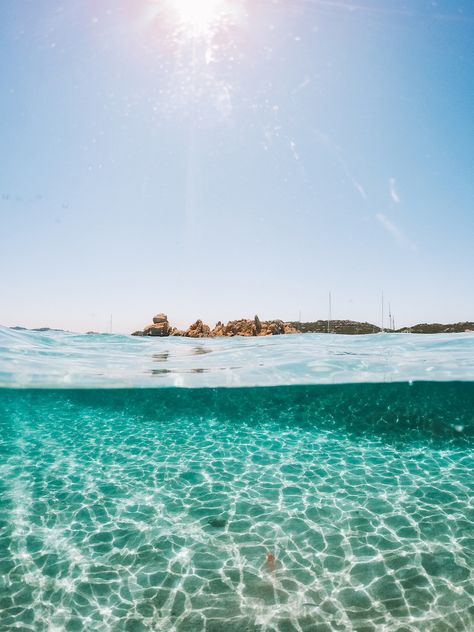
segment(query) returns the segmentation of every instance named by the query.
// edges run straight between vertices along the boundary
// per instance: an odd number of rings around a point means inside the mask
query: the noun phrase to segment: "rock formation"
[[[167,315],[162,313],[160,313],[153,317],[153,323],[156,324],[161,324],[166,323],[168,322]]]
[[[170,327],[166,314],[159,314],[153,318],[153,324],[149,325],[142,330],[136,331],[131,335],[138,336],[156,336],[160,337],[171,336],[179,336],[193,338],[224,337],[244,336],[245,337],[277,335],[299,333],[297,329],[290,323],[286,323],[280,320],[262,321],[256,315],[253,320],[245,319],[230,321],[225,325],[219,321],[212,331],[209,326],[199,319],[194,323],[185,331]]]
[[[225,326],[219,321],[216,326],[211,332],[213,336],[224,336],[228,337],[239,336],[249,337],[254,336],[264,336],[299,333],[296,328],[291,325],[280,320],[266,321],[261,321],[256,315],[253,320],[248,319],[244,319],[229,321]]]
[[[214,337],[219,337],[224,336],[225,325],[220,321],[218,321],[212,332],[211,332]]]
[[[153,324],[149,325],[142,331],[138,331],[133,333],[132,335],[140,336],[148,336],[165,337],[169,336],[171,332],[171,328],[168,321],[167,316],[161,313],[153,317]]]
[[[179,337],[183,337],[186,335],[186,331],[173,327],[171,330],[170,335],[171,336]]]
[[[198,338],[211,337],[211,331],[209,326],[205,324],[199,319],[193,324],[188,328],[184,334],[184,336],[192,338]]]

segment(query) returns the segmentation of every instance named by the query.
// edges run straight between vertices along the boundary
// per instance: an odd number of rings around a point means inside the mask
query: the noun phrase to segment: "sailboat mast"
[[[331,292],[329,292],[328,301],[328,325],[327,332],[330,333],[330,325],[332,318],[332,299]]]
[[[382,309],[382,318],[381,331],[384,332],[384,294],[382,290],[381,304],[382,303],[381,307]]]

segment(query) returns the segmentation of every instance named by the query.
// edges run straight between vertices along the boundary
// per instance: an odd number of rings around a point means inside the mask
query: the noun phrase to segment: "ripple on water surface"
[[[473,384],[425,384],[412,385],[363,385],[264,389],[77,391],[0,390],[0,630],[190,631],[308,631],[471,631],[474,627],[474,569],[472,417],[474,394]]]
[[[385,334],[354,336],[319,334],[273,336],[262,338],[220,338],[196,340],[174,337],[156,339],[104,334],[86,335],[58,332],[15,331],[0,327],[0,387],[100,388],[149,387],[206,387],[277,386],[295,384],[318,384],[417,381],[421,380],[436,381],[471,380],[474,373],[474,333],[429,335]]]

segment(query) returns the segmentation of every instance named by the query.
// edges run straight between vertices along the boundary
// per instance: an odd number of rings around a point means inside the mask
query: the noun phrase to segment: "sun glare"
[[[220,20],[224,11],[225,0],[169,0],[172,9],[175,13],[182,27],[192,35],[203,35],[209,32]]]

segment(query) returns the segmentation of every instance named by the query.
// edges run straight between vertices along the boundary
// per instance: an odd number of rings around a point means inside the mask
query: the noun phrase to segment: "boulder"
[[[195,323],[191,325],[185,333],[186,337],[194,338],[198,338],[211,337],[211,331],[209,326],[205,324],[199,318]]]
[[[165,322],[151,325],[147,330],[147,335],[153,336],[164,337],[169,336],[170,332],[170,328],[168,322]]]
[[[255,329],[256,335],[258,335],[260,334],[262,330],[262,326],[259,318],[258,315],[255,315],[254,320]]]
[[[170,335],[172,331],[172,329],[169,324],[166,314],[157,314],[153,319],[153,324],[146,326],[143,331],[136,331],[131,335],[138,336],[147,336],[162,337],[166,337]]]
[[[181,330],[177,328],[173,327],[171,330],[169,335],[172,336],[178,337],[179,336],[184,337],[186,333],[184,330]]]
[[[214,328],[211,332],[211,336],[216,337],[221,337],[225,335],[225,328],[224,324],[220,321],[218,321]]]
[[[283,321],[279,320],[275,320],[277,321],[268,321],[267,326],[267,327],[269,331],[269,335],[280,335],[284,334],[284,325]]]
[[[229,321],[225,327],[223,335],[228,337],[239,336],[245,336],[247,337],[255,335],[255,325],[254,320],[240,319],[233,321]]]

